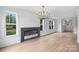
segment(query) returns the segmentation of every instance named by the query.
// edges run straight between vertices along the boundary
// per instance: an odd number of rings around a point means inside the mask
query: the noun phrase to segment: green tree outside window
[[[6,15],[6,33],[7,37],[9,35],[15,35],[16,33],[16,13],[14,12],[7,12]]]

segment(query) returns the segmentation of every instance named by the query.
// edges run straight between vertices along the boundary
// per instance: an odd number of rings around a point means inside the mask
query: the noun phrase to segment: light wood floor
[[[1,49],[2,52],[75,52],[79,51],[76,41],[74,34],[70,32],[66,32],[62,33],[56,33],[45,36],[43,36],[39,38],[29,40],[22,43],[21,43],[11,46]]]

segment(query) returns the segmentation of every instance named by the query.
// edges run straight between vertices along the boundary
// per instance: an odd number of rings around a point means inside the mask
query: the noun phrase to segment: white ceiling
[[[55,11],[55,10],[58,11],[63,11],[68,9],[72,9],[72,11],[75,7],[76,9],[76,6],[45,6],[45,9],[50,12]],[[40,6],[18,6],[17,8],[25,9],[33,12],[37,12],[42,10],[42,7]]]
[[[71,14],[75,12],[77,8],[76,6],[45,6],[45,9],[51,14],[57,15],[60,16],[58,15],[69,14],[70,13]],[[40,6],[18,6],[15,8],[19,8],[27,10],[32,12],[37,13],[42,10],[42,7]]]

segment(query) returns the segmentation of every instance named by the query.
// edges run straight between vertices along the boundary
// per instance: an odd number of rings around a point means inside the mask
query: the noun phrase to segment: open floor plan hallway
[[[4,48],[1,49],[2,52],[74,52],[79,51],[78,48],[76,41],[75,35],[71,32],[64,32],[62,33],[56,33],[50,34],[46,36],[42,36],[42,37],[29,40],[25,41],[22,43],[17,44]]]

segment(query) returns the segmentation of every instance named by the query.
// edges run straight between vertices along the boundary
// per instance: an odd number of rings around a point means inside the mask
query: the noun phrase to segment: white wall
[[[39,24],[40,22],[39,18],[33,13],[31,13],[24,11],[20,11],[19,14],[20,23],[20,27],[39,27],[41,25]]]
[[[77,26],[78,24],[77,29],[77,41],[79,44],[79,8],[77,11]]]
[[[21,34],[20,36],[21,32],[20,29],[23,27],[39,27],[40,25],[40,21],[38,17],[38,16],[33,13],[30,12],[26,10],[16,8],[12,7],[0,7],[0,23],[1,21],[0,25],[3,25],[1,26],[0,27],[0,36],[4,36],[0,39],[0,47],[4,47],[12,44],[19,43],[20,41],[20,40]],[[6,30],[5,32],[5,12],[8,11],[15,11],[17,14],[17,35],[11,36],[12,37],[7,37],[5,34]]]
[[[2,7],[0,7],[0,15],[1,13],[0,18],[0,40],[4,37],[3,30],[4,32],[3,27],[4,29],[3,25],[4,27],[3,20],[3,16],[2,11]]]

